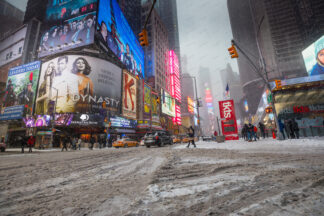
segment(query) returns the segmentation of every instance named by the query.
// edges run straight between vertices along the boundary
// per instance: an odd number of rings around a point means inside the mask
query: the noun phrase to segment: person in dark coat
[[[62,151],[63,152],[65,148],[67,152],[68,151],[67,148],[67,144],[69,141],[69,140],[66,136],[63,140],[63,144]]]
[[[252,136],[254,136],[254,127],[250,122],[247,127],[248,142],[252,142]]]
[[[247,127],[248,128],[247,124],[244,124],[244,125],[241,132],[242,134],[243,139],[246,141],[248,140],[248,136],[247,135],[248,131]]]
[[[280,121],[282,120],[278,120],[279,124],[279,130],[283,137],[284,140],[285,138],[285,134],[284,133],[285,125]]]
[[[291,134],[289,123],[289,121],[287,120],[284,121],[284,126],[287,137],[287,139],[290,139],[291,138],[290,134]]]
[[[295,137],[293,126],[293,123],[291,119],[288,120],[288,125],[290,134],[290,138],[292,139],[296,138]]]
[[[22,136],[18,138],[19,143],[20,141],[21,149],[21,153],[24,153],[24,148],[26,144],[26,142],[25,137]]]
[[[292,127],[294,134],[297,139],[299,139],[299,129],[298,124],[293,118],[292,120]]]
[[[265,125],[261,122],[259,122],[259,130],[260,128],[261,135],[263,138],[264,140],[265,138]]]
[[[195,149],[196,147],[194,140],[194,129],[191,125],[189,129],[189,135],[188,133],[189,137],[189,141],[187,147],[188,149],[190,145],[190,143],[191,141],[194,146]]]
[[[92,136],[91,135],[90,142],[90,150],[94,150],[93,149],[95,141],[95,138]]]

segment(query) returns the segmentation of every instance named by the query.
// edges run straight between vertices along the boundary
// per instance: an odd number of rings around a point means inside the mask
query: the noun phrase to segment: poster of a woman
[[[72,73],[77,75],[78,77],[78,89],[79,95],[83,95],[79,101],[76,107],[76,111],[82,112],[83,111],[89,110],[89,107],[91,110],[91,105],[89,101],[89,96],[93,96],[94,94],[93,87],[93,83],[91,79],[87,76],[91,73],[91,67],[85,58],[81,57],[78,57],[73,63],[72,69]]]
[[[323,37],[315,43],[315,51],[316,63],[313,67],[311,71],[310,76],[318,75],[323,74],[324,74],[324,37]]]

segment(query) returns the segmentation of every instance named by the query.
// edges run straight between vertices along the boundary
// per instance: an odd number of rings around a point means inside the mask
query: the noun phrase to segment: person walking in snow
[[[194,129],[191,125],[189,129],[189,133],[188,136],[189,134],[189,139],[187,147],[188,149],[190,145],[190,143],[191,141],[194,146],[195,149],[196,147],[194,139]]]
[[[284,132],[285,126],[281,121],[282,120],[278,120],[279,124],[279,130],[282,135],[284,140],[285,140],[285,136]]]
[[[77,145],[78,145],[78,149],[81,150],[81,146],[82,140],[81,138],[78,138]]]
[[[252,142],[252,138],[254,131],[254,127],[250,122],[247,127],[248,142]]]
[[[257,135],[257,127],[255,126],[254,125],[253,132],[254,141],[257,141],[257,137],[259,140],[259,137]]]
[[[33,147],[35,142],[35,138],[33,136],[29,136],[31,137],[29,138],[27,143],[29,148],[29,153],[32,153],[32,147]]]
[[[264,140],[265,138],[265,125],[261,122],[259,122],[259,130],[260,128],[261,135],[263,138]]]
[[[63,140],[63,146],[61,151],[63,152],[65,148],[66,151],[68,151],[67,148],[67,144],[69,141],[67,137],[66,136]]]
[[[293,118],[292,120],[292,127],[294,134],[297,139],[299,139],[299,129],[298,124]]]

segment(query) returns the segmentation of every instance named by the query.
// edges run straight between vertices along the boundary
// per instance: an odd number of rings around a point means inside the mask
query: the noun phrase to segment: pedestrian
[[[191,126],[190,125],[188,136],[189,134],[189,139],[187,147],[188,149],[190,145],[190,143],[191,141],[194,146],[195,149],[196,147],[194,140],[194,128]]]
[[[252,138],[254,135],[253,136],[254,132],[254,127],[250,122],[247,126],[247,132],[248,138],[248,142],[252,142]]]
[[[260,128],[261,135],[263,138],[264,140],[265,138],[265,125],[261,122],[259,122],[259,130]]]
[[[293,123],[291,119],[288,120],[288,125],[290,134],[290,138],[292,139],[296,138],[295,137],[293,126]]]
[[[94,136],[91,136],[90,140],[90,144],[89,149],[92,150],[93,150],[94,145],[95,141],[95,140]]]
[[[108,140],[108,148],[111,148],[112,146],[113,141],[113,137],[111,135]]]
[[[102,143],[103,144],[102,140],[99,136],[98,141],[99,145],[99,149],[103,148],[102,147]]]
[[[285,126],[281,121],[280,119],[278,120],[279,124],[279,130],[282,135],[284,140],[285,140],[285,136],[284,132]]]
[[[18,141],[20,142],[21,148],[21,153],[24,153],[25,142],[24,137],[20,136],[19,138],[18,136]]]
[[[292,120],[292,127],[294,134],[297,139],[299,139],[299,129],[298,124],[293,118]]]
[[[61,151],[63,152],[65,148],[66,151],[69,151],[67,149],[67,145],[69,141],[67,137],[66,136],[63,140],[63,146]]]
[[[257,127],[255,126],[254,125],[253,132],[254,141],[257,141],[257,137],[259,140],[259,137],[257,135]]]
[[[72,149],[75,150],[76,150],[76,143],[77,141],[75,136],[73,139],[72,137]]]
[[[33,147],[35,143],[35,139],[34,136],[30,136],[27,143],[29,148],[29,153],[32,153],[32,147]]]
[[[291,134],[290,128],[288,120],[285,120],[284,122],[284,126],[287,137],[287,139],[290,139],[291,138],[290,134]]]
[[[82,140],[81,138],[78,138],[77,145],[78,145],[78,149],[81,150],[81,146]]]

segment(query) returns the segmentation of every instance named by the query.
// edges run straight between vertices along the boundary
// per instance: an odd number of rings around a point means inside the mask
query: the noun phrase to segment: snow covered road
[[[250,143],[242,141],[234,141],[222,143],[206,142],[198,142],[197,148],[186,148],[184,144],[148,149],[144,147],[123,149],[111,149],[62,152],[51,151],[28,154],[0,154],[0,215],[146,215],[324,215],[324,139],[313,139],[277,141],[270,139]]]

